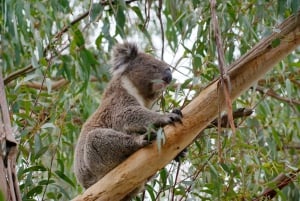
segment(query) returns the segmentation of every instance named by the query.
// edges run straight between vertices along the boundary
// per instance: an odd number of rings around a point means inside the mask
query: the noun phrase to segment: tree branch
[[[111,171],[82,194],[73,199],[74,201],[85,200],[112,201],[121,200],[127,193],[131,191],[148,178],[169,163],[172,159],[195,139],[200,132],[208,126],[211,121],[215,119],[218,113],[218,106],[221,105],[221,109],[224,110],[224,95],[218,92],[218,79],[205,88],[195,99],[182,110],[183,115],[182,124],[177,124],[174,126],[166,126],[164,130],[166,138],[166,143],[159,149],[155,143],[144,148],[136,152],[121,164]],[[228,71],[231,83],[231,89],[230,98],[234,100],[256,82],[276,64],[300,45],[300,11],[296,14],[285,20],[277,29],[282,31],[280,33],[276,32],[264,39],[240,59],[231,65]],[[273,40],[280,40],[280,44],[274,48],[272,45]]]
[[[250,109],[242,108],[240,108],[234,111],[233,111],[232,115],[233,119],[242,118],[244,118],[251,115],[254,112]],[[229,123],[228,114],[224,114],[220,119],[220,126],[223,128],[229,128]],[[213,120],[210,125],[207,126],[207,128],[217,127],[218,125],[218,118],[214,120]]]
[[[270,200],[276,196],[277,192],[276,190],[278,189],[280,190],[286,186],[294,180],[297,175],[300,171],[300,169],[299,169],[287,175],[283,173],[280,174],[275,178],[271,181],[271,185],[274,185],[274,187],[269,188],[269,187],[264,190],[262,194],[252,200],[253,201]]]
[[[263,94],[265,94],[278,100],[289,103],[289,104],[291,103],[296,105],[300,105],[300,101],[294,99],[290,99],[282,97],[275,93],[274,90],[270,89],[266,89],[260,86],[256,86],[255,89],[257,91]]]

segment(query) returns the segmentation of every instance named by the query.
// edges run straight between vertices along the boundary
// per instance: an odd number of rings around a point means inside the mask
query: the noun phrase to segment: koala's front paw
[[[170,120],[169,124],[174,124],[176,122],[182,123],[181,119],[182,119],[183,116],[181,110],[176,108],[172,110],[172,113],[170,113],[171,117],[170,115]],[[175,114],[175,116],[173,115],[171,114]]]
[[[181,118],[182,118],[182,114],[180,110],[179,110],[175,112],[175,110],[173,110],[172,113],[167,114],[169,119],[168,122],[168,124],[174,124],[176,122],[182,123]],[[179,111],[181,113],[176,113]]]
[[[188,151],[187,148],[183,149],[174,159],[176,162],[180,163],[182,159],[183,160],[186,156]]]
[[[172,114],[173,113],[180,115],[180,117],[183,117],[183,115],[180,109],[176,108],[172,110]]]
[[[159,127],[163,127],[169,124],[175,125],[173,124],[176,122],[182,123],[181,118],[182,118],[182,114],[180,110],[179,109],[175,109],[171,112],[173,113],[164,114],[163,117],[156,122],[155,121],[154,126]]]

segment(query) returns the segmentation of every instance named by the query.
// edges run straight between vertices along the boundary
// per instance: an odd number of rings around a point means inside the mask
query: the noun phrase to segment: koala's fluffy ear
[[[129,62],[137,57],[138,53],[138,49],[136,45],[137,44],[126,42],[124,44],[120,44],[116,45],[113,49],[112,60],[111,59],[112,67],[111,72],[112,70],[113,75],[120,74],[125,71],[125,70],[127,67]]]

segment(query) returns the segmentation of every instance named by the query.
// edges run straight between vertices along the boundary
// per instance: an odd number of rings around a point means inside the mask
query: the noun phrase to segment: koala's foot
[[[181,119],[183,116],[183,115],[180,109],[176,108],[172,110],[172,114],[173,113],[180,115]]]
[[[177,116],[176,117],[172,119],[172,116],[171,118],[172,122],[170,122],[170,124],[174,124],[176,122],[182,123],[181,118],[182,120],[183,115],[180,109],[176,108],[175,109],[174,108],[170,114],[176,114]],[[179,115],[179,119],[178,117]]]
[[[180,163],[182,159],[184,159],[186,156],[188,151],[187,148],[183,149],[174,159],[176,162]]]
[[[182,123],[181,118],[182,118],[182,114],[180,110],[178,109],[174,109],[171,113],[163,114],[154,124],[155,127],[163,127],[169,124],[175,125],[174,124],[177,122]]]
[[[146,132],[145,134],[137,136],[138,143],[143,147],[144,146],[146,146],[152,143],[152,141],[154,141],[156,139],[157,135],[155,131],[148,131],[150,132]]]

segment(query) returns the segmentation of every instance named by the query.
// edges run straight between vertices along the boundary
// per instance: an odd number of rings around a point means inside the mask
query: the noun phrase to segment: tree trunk
[[[166,142],[159,151],[156,143],[151,145],[136,152],[125,161],[88,189],[82,194],[73,199],[73,201],[85,200],[114,201],[122,199],[125,195],[137,186],[166,165],[182,150],[192,142],[205,127],[213,120],[217,117],[219,108],[222,110],[225,108],[223,91],[220,87],[218,78],[208,86],[188,105],[182,110],[183,114],[183,125],[177,124],[174,126],[169,126],[165,127]],[[264,39],[245,55],[230,66],[228,73],[230,78],[231,100],[235,99],[268,72],[276,64],[299,46],[300,42],[300,11],[296,15],[292,16],[285,20],[276,30],[280,30],[280,32],[275,32],[270,36]],[[277,46],[274,45],[276,41]]]
[[[2,74],[0,69],[0,200],[2,198],[8,201],[21,201],[21,196],[15,168],[16,166],[17,147],[17,143],[13,135],[13,132],[11,127],[10,118],[7,105]]]

